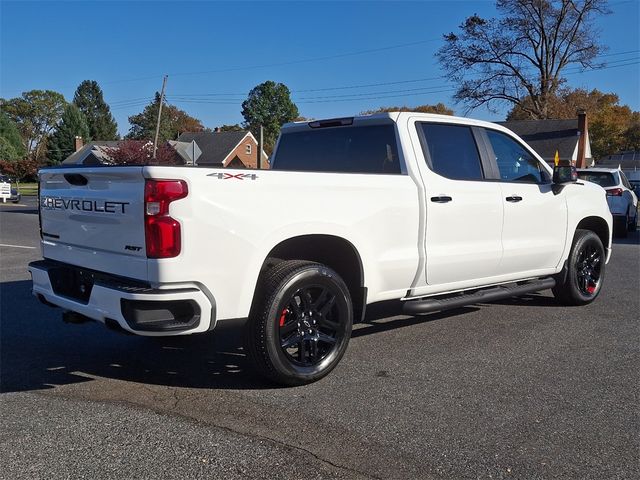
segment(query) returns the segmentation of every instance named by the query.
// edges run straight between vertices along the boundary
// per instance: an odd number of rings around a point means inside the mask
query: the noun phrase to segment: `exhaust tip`
[[[88,322],[93,320],[91,318],[87,317],[76,312],[70,311],[65,311],[62,315],[63,322],[73,324],[79,324]]]

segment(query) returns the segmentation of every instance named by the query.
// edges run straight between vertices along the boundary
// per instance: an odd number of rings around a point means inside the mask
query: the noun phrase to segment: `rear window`
[[[597,184],[605,188],[610,187],[616,186],[618,182],[617,176],[612,173],[604,172],[586,172],[582,171],[578,173],[578,177],[582,180],[592,182]]]
[[[401,174],[394,125],[375,125],[370,126],[326,128],[287,133],[283,133],[271,165],[273,170],[387,174]]]

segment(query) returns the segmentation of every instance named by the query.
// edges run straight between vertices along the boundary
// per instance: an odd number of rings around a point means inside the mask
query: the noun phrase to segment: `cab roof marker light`
[[[353,124],[354,118],[352,117],[348,117],[344,118],[331,119],[309,122],[308,125],[311,128],[321,128],[332,127],[345,126],[349,126]]]

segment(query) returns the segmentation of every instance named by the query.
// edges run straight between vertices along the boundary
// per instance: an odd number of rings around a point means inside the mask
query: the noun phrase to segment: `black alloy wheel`
[[[295,291],[288,301],[279,318],[279,337],[282,350],[292,364],[305,367],[317,365],[334,351],[344,333],[344,323],[339,320],[348,314],[343,304],[341,311],[340,304],[335,301],[340,292],[330,287],[319,285],[312,285]]]
[[[594,231],[578,229],[575,233],[571,250],[566,265],[566,269],[556,277],[556,285],[552,290],[558,302],[564,305],[584,305],[593,302],[601,291],[605,274],[606,253],[602,241]]]
[[[247,327],[246,336],[247,350],[256,368],[265,376],[278,383],[291,386],[305,384],[318,380],[328,374],[339,362],[345,352],[351,335],[353,312],[350,294],[344,282],[336,272],[323,265],[308,261],[290,260],[280,262],[263,274]]]
[[[576,269],[577,283],[578,287],[583,295],[588,296],[593,296],[598,289],[600,281],[600,274],[603,262],[603,255],[601,250],[592,244],[587,244],[579,251],[577,259],[578,264]]]

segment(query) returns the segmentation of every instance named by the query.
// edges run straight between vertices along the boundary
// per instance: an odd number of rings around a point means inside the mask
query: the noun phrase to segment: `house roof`
[[[519,136],[526,142],[545,160],[553,160],[557,149],[560,159],[572,159],[578,138],[578,124],[577,119],[557,120],[549,119],[551,120],[531,120],[496,122],[511,130]]]
[[[248,131],[233,131],[231,132],[186,132],[181,134],[178,139],[179,142],[190,142],[195,141],[202,152],[201,156],[197,160],[198,164],[221,165],[230,153],[249,133]]]
[[[640,151],[630,151],[607,156],[597,162],[598,166],[614,168],[620,167],[622,170],[636,171],[640,170]]]
[[[109,160],[102,147],[116,148],[121,141],[92,141],[66,158],[62,163],[66,165],[71,164],[100,164]]]

